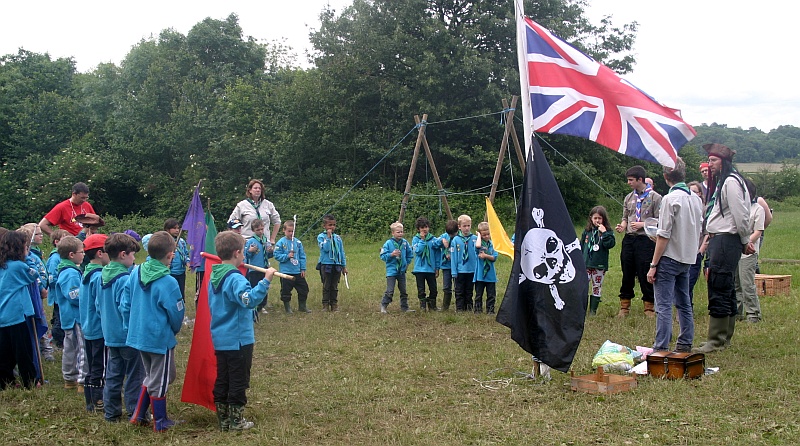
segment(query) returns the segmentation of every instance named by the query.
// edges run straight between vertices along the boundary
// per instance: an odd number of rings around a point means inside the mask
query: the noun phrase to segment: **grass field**
[[[762,298],[763,323],[738,325],[731,349],[707,356],[707,366],[720,368],[719,373],[692,381],[665,381],[642,377],[635,391],[600,397],[569,391],[569,375],[554,371],[549,383],[526,379],[532,364],[529,356],[510,339],[508,330],[486,315],[458,314],[450,312],[401,314],[395,302],[386,316],[379,313],[379,301],[385,286],[384,268],[377,256],[380,244],[346,243],[351,290],[341,285],[339,313],[321,313],[319,280],[310,277],[312,315],[284,315],[275,288],[269,294],[275,308],[256,326],[256,347],[246,416],[256,422],[256,428],[243,433],[218,433],[215,415],[207,409],[179,402],[193,328],[187,325],[178,337],[178,381],[169,389],[169,414],[187,422],[162,435],[126,424],[107,424],[101,416],[84,413],[83,397],[61,387],[60,364],[47,363],[46,375],[50,383],[35,391],[13,390],[0,393],[0,428],[6,444],[88,444],[97,445],[170,444],[215,445],[251,444],[434,445],[546,444],[649,445],[680,444],[710,445],[793,444],[800,442],[800,383],[797,379],[800,306],[797,265],[764,264],[764,273],[795,275],[791,295]],[[615,319],[620,272],[616,267],[609,272],[598,317],[587,319],[584,337],[572,366],[576,374],[590,374],[592,356],[606,339],[630,346],[652,346],[655,321],[643,317],[641,301],[635,301],[631,318]],[[795,233],[800,210],[777,213],[767,233],[763,257],[800,260]],[[707,330],[706,289],[702,280],[695,290],[696,342],[702,341]],[[499,277],[508,277],[509,259],[498,261]],[[309,252],[312,265],[317,252]],[[618,257],[619,243],[611,258]]]

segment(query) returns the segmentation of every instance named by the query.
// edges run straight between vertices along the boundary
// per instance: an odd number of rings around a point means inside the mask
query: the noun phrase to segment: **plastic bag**
[[[594,357],[592,363],[592,367],[595,368],[599,366],[603,366],[605,371],[611,371],[628,372],[634,365],[634,356],[632,350],[625,346],[614,343],[607,339],[602,345]]]

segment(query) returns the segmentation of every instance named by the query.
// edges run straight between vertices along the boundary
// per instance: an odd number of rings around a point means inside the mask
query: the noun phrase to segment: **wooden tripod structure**
[[[443,193],[444,189],[441,181],[425,135],[428,114],[423,114],[421,121],[418,115],[413,116],[418,130],[418,134],[400,209],[398,221],[403,221],[409,199],[412,182],[419,156],[420,147],[424,148],[427,159],[430,164],[434,179],[444,205],[448,219],[452,219],[452,213],[447,198]],[[518,160],[523,171],[525,167],[525,161],[513,122],[515,109],[519,96],[512,96],[511,107],[505,97],[502,101],[505,120],[505,129],[491,186],[489,200],[493,203],[497,189],[499,178],[502,171],[502,166],[508,146],[509,135],[513,142]]]

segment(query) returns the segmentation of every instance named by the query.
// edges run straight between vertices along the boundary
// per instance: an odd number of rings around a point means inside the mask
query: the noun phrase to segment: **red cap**
[[[103,248],[107,238],[107,234],[93,234],[89,236],[84,240],[84,250],[88,250],[100,248]]]

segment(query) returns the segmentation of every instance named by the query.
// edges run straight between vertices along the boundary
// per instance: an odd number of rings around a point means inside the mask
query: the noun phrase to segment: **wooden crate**
[[[755,279],[758,296],[773,296],[783,294],[789,294],[791,286],[791,275],[776,275],[756,274]]]
[[[571,390],[578,391],[594,394],[613,394],[631,390],[637,387],[637,382],[635,377],[610,374],[605,374],[602,367],[598,367],[596,374],[576,376],[571,371]]]

